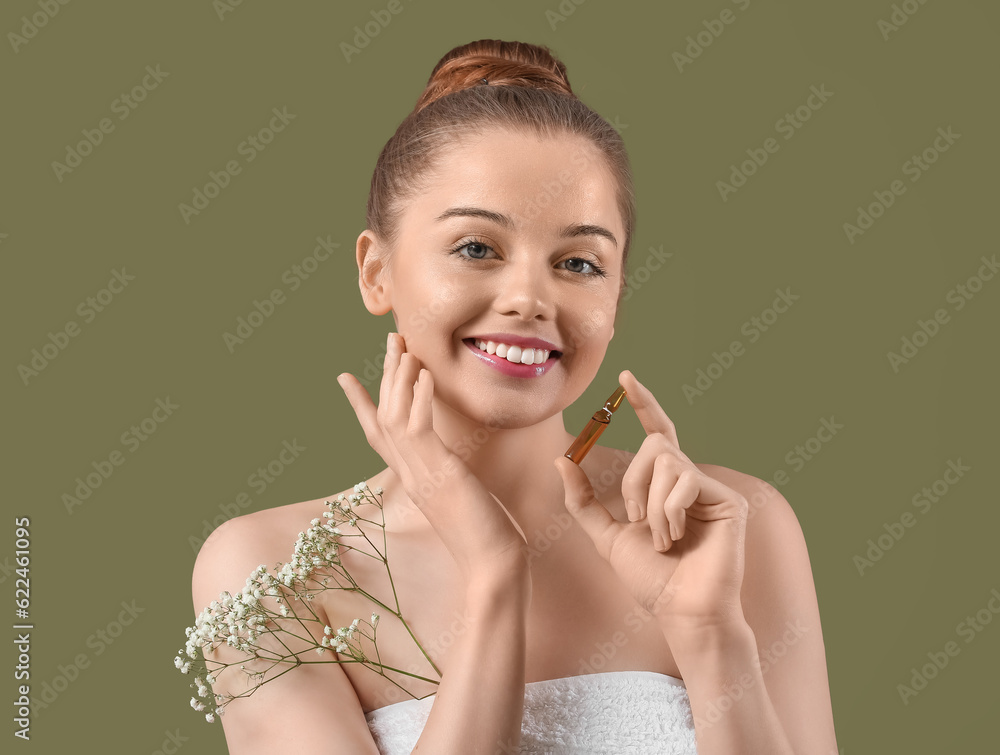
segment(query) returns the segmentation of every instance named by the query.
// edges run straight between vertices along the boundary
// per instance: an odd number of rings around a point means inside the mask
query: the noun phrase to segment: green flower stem
[[[262,685],[306,663],[362,663],[413,698],[422,700],[386,674],[391,672],[436,685],[443,676],[402,615],[398,595],[388,562],[385,520],[380,487],[373,491],[355,486],[355,494],[346,506],[341,500],[326,505],[331,509],[323,517],[332,520],[321,527],[319,518],[314,519],[308,534],[300,531],[291,562],[279,562],[273,575],[262,564],[248,579],[242,595],[225,592],[198,616],[195,626],[188,629],[187,652],[180,650],[174,664],[186,675],[193,661],[196,674],[204,674],[204,683],[196,676],[198,695],[205,703],[192,698],[191,703],[197,712],[207,710],[206,719],[211,723],[230,700],[251,695]],[[384,664],[377,643],[377,616],[369,623],[356,618],[345,634],[327,635],[328,626],[310,605],[313,597],[328,589],[338,589],[359,594],[379,609],[397,618],[439,678],[434,679]],[[340,554],[352,550],[379,561],[386,569],[395,605],[393,609],[361,587],[343,565]],[[256,682],[251,690],[238,694],[213,694],[211,687],[223,671],[238,664],[249,679]],[[307,651],[293,652],[285,640],[291,638],[324,654],[327,649],[344,658],[309,661],[299,657]],[[355,527],[359,521],[382,528],[382,550],[374,544],[365,527],[357,527],[357,533],[341,534],[336,526],[346,522]],[[225,663],[209,657],[224,645],[230,645],[230,637],[236,637],[236,648],[246,657],[241,661]],[[352,508],[363,501],[378,506],[381,522],[361,516]],[[341,541],[349,537],[364,537],[374,554]],[[305,622],[314,622],[323,626],[324,639],[319,643]],[[368,659],[361,639],[368,640],[375,649],[376,660]],[[272,649],[261,647],[257,640],[268,635],[278,644]],[[264,679],[278,664],[289,666],[270,678]],[[299,601],[307,607],[305,612],[297,611],[292,601]],[[273,610],[266,605],[273,597],[280,610]],[[247,662],[253,667],[264,664],[264,670],[246,670]],[[371,635],[359,627],[361,623],[373,629]],[[336,653],[335,647],[346,648],[342,654]],[[310,579],[317,585],[312,588],[308,586]],[[292,625],[298,623],[301,633]]]
[[[403,619],[399,607],[399,603],[394,584],[388,564],[387,555],[387,542],[384,521],[384,511],[382,518],[383,549],[384,553],[383,560],[393,593],[394,598],[397,608],[397,615],[406,630],[440,679],[442,675],[440,671],[436,665],[426,652],[411,630],[407,622]],[[380,512],[382,510],[380,505]]]

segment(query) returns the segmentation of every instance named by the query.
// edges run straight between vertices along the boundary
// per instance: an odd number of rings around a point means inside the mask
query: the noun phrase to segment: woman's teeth
[[[540,364],[546,361],[550,355],[550,350],[538,348],[524,348],[517,346],[510,346],[506,344],[475,339],[474,343],[479,349],[503,358],[512,363],[529,365],[534,364]]]

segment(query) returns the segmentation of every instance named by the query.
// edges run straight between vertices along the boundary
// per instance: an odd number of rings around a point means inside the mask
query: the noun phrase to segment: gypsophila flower
[[[268,672],[277,667],[301,664],[300,655],[310,648],[323,657],[332,648],[351,660],[334,659],[308,662],[360,662],[386,678],[386,670],[437,684],[437,681],[372,660],[361,643],[364,639],[375,645],[379,613],[372,612],[370,623],[355,618],[350,625],[336,630],[321,621],[310,605],[323,590],[338,589],[358,592],[399,619],[440,679],[440,672],[409,629],[396,601],[395,610],[364,592],[343,565],[342,556],[354,549],[346,538],[361,537],[374,548],[392,580],[385,554],[385,518],[375,522],[353,511],[361,502],[371,502],[382,512],[381,486],[371,491],[363,480],[346,499],[342,493],[333,501],[326,501],[322,518],[312,518],[309,529],[298,534],[290,561],[276,564],[272,572],[262,563],[247,577],[244,587],[235,594],[225,591],[199,614],[193,627],[185,628],[186,646],[174,657],[174,667],[186,674],[194,668],[194,682],[190,685],[199,695],[191,698],[191,706],[198,712],[206,712],[206,702],[214,702],[214,707],[205,713],[208,723],[223,715],[226,705],[239,697],[247,696],[269,680]],[[236,695],[214,693],[210,687],[229,666],[236,666],[252,682],[249,691]],[[246,657],[227,664],[213,658],[214,651],[223,645],[237,649]],[[381,528],[383,551],[379,551],[358,524],[362,521]],[[344,534],[337,525],[347,523],[361,531]],[[259,639],[273,636],[278,642],[258,643]],[[298,613],[290,608],[293,600],[303,607]],[[285,633],[291,642],[279,639]],[[315,635],[309,625],[317,625]]]

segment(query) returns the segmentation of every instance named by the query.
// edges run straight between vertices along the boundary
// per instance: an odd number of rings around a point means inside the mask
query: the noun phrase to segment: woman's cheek
[[[610,340],[613,327],[613,319],[599,309],[590,309],[578,319],[572,327],[569,336],[569,341],[578,348],[584,348],[593,340]]]

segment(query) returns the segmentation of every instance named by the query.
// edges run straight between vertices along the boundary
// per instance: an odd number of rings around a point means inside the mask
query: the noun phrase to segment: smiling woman
[[[205,653],[218,663],[240,664],[247,613],[265,604],[302,621],[280,641],[293,665],[229,707],[224,721],[230,752],[475,753],[521,752],[836,753],[836,747],[818,607],[806,547],[794,513],[773,487],[748,518],[748,498],[766,484],[730,469],[692,462],[681,449],[674,426],[651,392],[625,368],[618,379],[648,436],[635,454],[596,445],[578,465],[564,456],[576,436],[564,426],[563,412],[591,386],[613,337],[635,225],[635,202],[628,158],[618,131],[573,95],[564,65],[544,46],[482,39],[451,51],[437,64],[416,106],[382,150],[371,182],[366,227],[355,243],[360,292],[369,313],[393,315],[377,404],[352,374],[338,378],[369,442],[387,464],[382,472],[343,493],[231,519],[213,532],[200,551],[194,574],[194,604],[207,606],[223,589],[235,594],[252,571],[228,630],[234,634]],[[298,605],[275,586],[294,582],[292,566],[270,575],[265,564],[283,560],[308,521],[315,525],[296,545],[298,572],[350,577],[344,589],[316,590]],[[370,503],[382,510],[382,550],[374,542]],[[212,676],[215,694],[233,695],[247,688]],[[319,523],[325,505],[340,513],[336,527]],[[337,657],[316,662],[307,649]],[[268,725],[277,712],[288,727]],[[370,614],[370,635],[357,627]]]

